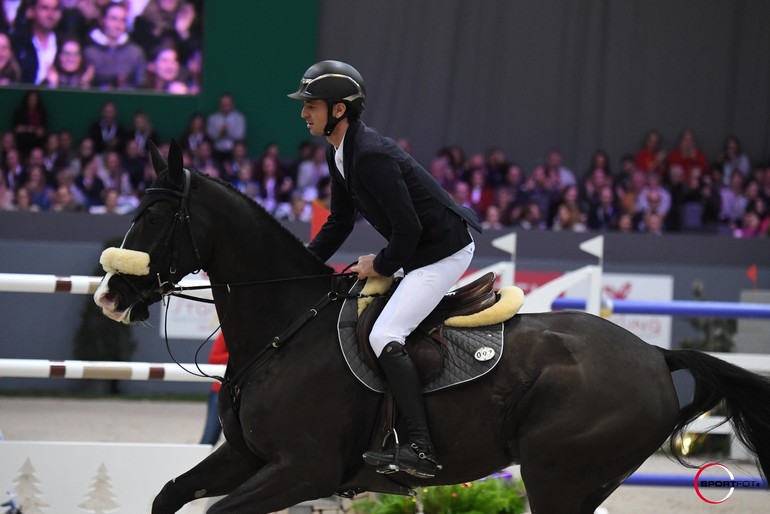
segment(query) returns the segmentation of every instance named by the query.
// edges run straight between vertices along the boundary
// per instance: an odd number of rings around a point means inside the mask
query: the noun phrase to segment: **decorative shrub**
[[[459,485],[441,486],[419,489],[417,498],[397,495],[380,495],[379,501],[369,500],[361,500],[353,503],[353,511],[359,514],[418,514],[418,502],[422,503],[424,514],[521,514],[525,512],[526,500],[523,483],[519,480],[490,479],[483,480]]]

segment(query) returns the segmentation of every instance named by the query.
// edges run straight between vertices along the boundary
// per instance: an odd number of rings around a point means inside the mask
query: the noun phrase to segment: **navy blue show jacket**
[[[327,159],[331,176],[331,214],[308,248],[326,262],[341,246],[353,229],[358,211],[389,242],[376,256],[373,267],[380,275],[389,276],[401,268],[407,272],[435,262],[455,253],[472,242],[468,225],[480,233],[481,227],[475,212],[454,202],[449,195],[417,161],[397,145],[395,141],[358,121],[351,123],[346,133],[343,146],[344,178],[335,164],[335,149],[331,144],[327,150]]]

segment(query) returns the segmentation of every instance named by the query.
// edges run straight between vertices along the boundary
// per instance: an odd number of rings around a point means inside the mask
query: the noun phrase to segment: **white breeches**
[[[404,344],[407,336],[425,319],[438,304],[443,297],[462,276],[470,265],[476,246],[472,243],[453,254],[439,261],[414,270],[406,274],[373,326],[370,336],[370,344],[377,358],[388,343],[395,341]]]

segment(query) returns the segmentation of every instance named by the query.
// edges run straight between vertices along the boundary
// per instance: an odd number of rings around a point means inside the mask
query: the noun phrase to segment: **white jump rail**
[[[104,379],[146,381],[192,382],[212,382],[212,378],[199,376],[186,372],[183,367],[193,373],[201,372],[210,376],[223,376],[225,372],[225,365],[207,364],[181,363],[181,367],[175,363],[151,363],[116,361],[91,361],[69,360],[60,361],[37,359],[0,359],[0,378],[54,378],[77,379]]]

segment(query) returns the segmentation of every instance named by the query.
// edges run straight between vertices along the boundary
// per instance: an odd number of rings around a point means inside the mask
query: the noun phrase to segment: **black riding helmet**
[[[352,111],[356,117],[365,109],[365,87],[362,76],[354,67],[343,62],[332,60],[325,60],[312,65],[304,74],[297,91],[286,96],[290,98],[300,100],[320,99],[326,101],[328,106],[328,120],[324,130],[325,135],[330,135],[334,128],[341,119],[349,116]],[[344,103],[347,107],[346,113],[342,118],[336,119],[332,116],[333,105],[340,102]]]

